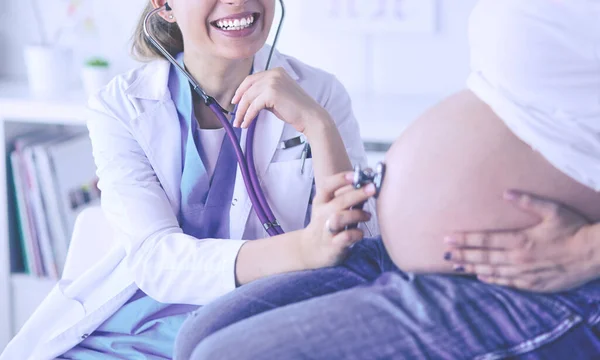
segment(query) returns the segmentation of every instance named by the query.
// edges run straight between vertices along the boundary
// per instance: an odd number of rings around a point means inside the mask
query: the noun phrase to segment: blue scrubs
[[[200,239],[205,238],[214,238],[227,239],[229,235],[229,210],[235,182],[237,165],[233,146],[226,138],[223,143],[212,180],[210,179],[204,166],[202,149],[199,139],[198,125],[194,114],[191,89],[187,79],[172,67],[169,78],[169,90],[177,108],[182,134],[183,169],[181,185],[181,206],[179,216],[180,225],[185,233]],[[194,305],[163,304],[154,300],[139,289],[130,300],[117,312],[106,321],[93,333],[76,347],[61,356],[62,359],[92,360],[131,359],[155,360],[156,359],[172,359],[175,338],[182,324],[190,312],[198,308]],[[183,65],[183,52],[177,56],[177,61]],[[239,138],[239,129],[235,130]]]

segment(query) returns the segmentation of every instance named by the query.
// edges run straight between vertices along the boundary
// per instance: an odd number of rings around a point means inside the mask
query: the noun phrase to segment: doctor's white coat
[[[170,66],[167,61],[157,60],[117,78],[90,100],[91,111],[88,123],[102,194],[102,208],[116,235],[115,246],[84,272],[59,282],[0,356],[0,360],[51,359],[61,355],[84,339],[124,304],[139,288],[160,302],[203,305],[235,288],[234,265],[242,240],[268,237],[254,213],[238,168],[230,215],[230,240],[214,239],[199,240],[182,233],[176,217],[180,206],[180,183],[182,171],[181,140],[179,121],[167,85]],[[258,120],[255,142],[255,162],[263,188],[277,218],[286,232],[304,227],[313,180],[312,164],[309,158],[303,175],[300,171],[302,146],[285,150],[277,148],[280,141],[299,135],[294,129],[267,111],[263,111]],[[352,163],[366,165],[366,156],[348,94],[340,83],[331,75],[275,52],[271,67],[282,67],[332,115],[341,134]],[[264,68],[269,49],[265,47],[256,55],[255,64],[257,71]],[[374,216],[366,235],[378,234]]]

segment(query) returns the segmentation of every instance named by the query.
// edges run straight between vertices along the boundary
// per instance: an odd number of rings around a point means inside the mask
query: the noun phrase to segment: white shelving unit
[[[9,211],[13,211],[12,204],[8,204],[7,160],[12,142],[15,137],[33,130],[56,127],[85,127],[85,97],[82,90],[72,92],[44,98],[35,97],[30,95],[26,84],[4,82],[0,81],[0,139],[3,143],[0,147],[0,349],[4,349],[6,345],[47,294],[54,285],[56,281],[11,272],[10,245],[11,241],[10,237],[13,232],[9,227]]]

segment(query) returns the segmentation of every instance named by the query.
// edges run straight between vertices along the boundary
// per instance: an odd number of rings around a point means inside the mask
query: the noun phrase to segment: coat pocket
[[[261,184],[276,218],[286,232],[298,230],[304,228],[305,221],[312,189],[312,185],[314,177],[314,173],[312,165],[312,159],[306,159],[304,166],[304,171],[302,171],[302,159],[270,163],[268,168]]]

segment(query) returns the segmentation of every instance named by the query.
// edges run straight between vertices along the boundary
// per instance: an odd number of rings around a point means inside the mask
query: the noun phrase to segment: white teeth
[[[250,27],[254,22],[254,16],[248,16],[250,17],[240,19],[228,20],[219,20],[215,23],[218,27],[224,30],[241,30]]]

